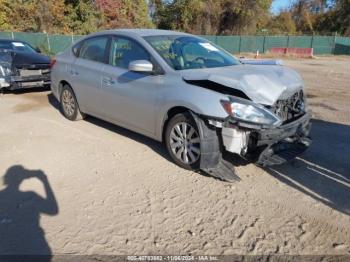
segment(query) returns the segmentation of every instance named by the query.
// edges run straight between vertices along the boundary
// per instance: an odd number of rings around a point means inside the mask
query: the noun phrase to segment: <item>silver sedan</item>
[[[228,169],[223,171],[223,152],[229,152],[263,166],[283,163],[301,153],[309,146],[311,141],[308,136],[310,127],[303,81],[296,72],[278,63],[262,63],[241,61],[214,44],[202,38],[188,34],[171,31],[146,29],[126,29],[99,32],[85,37],[63,52],[57,55],[52,63],[51,86],[53,94],[60,102],[64,116],[70,120],[80,120],[89,114],[163,142],[175,163],[184,168],[193,170],[201,169],[223,179],[230,180],[233,176]]]

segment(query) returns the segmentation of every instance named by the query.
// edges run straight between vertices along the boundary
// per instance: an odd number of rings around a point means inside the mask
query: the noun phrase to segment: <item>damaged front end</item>
[[[10,77],[12,73],[12,62],[13,60],[11,52],[10,52],[6,50],[0,50],[0,89],[5,88],[9,88],[11,84],[10,81]]]
[[[238,127],[229,121],[222,129],[223,145],[227,151],[237,154],[250,161],[254,162],[259,165],[264,166],[278,165],[293,159],[297,156],[305,151],[311,144],[311,139],[308,137],[311,125],[310,122],[310,115],[307,113],[295,121],[273,128],[250,128]]]
[[[262,166],[279,165],[294,158],[305,151],[311,145],[311,140],[308,135],[310,131],[310,115],[306,109],[303,91],[300,90],[287,99],[279,100],[272,106],[266,106],[258,105],[248,101],[234,99],[234,101],[222,101],[224,108],[230,115],[222,124],[221,130],[223,145],[227,151],[237,154],[246,159]],[[239,108],[242,102],[245,105]]]
[[[228,181],[237,180],[233,166],[227,166],[228,162],[222,158],[222,153],[226,151],[238,155],[244,159],[262,166],[278,165],[290,160],[302,153],[310,146],[311,142],[309,135],[311,125],[302,80],[299,74],[293,70],[282,66],[278,63],[265,63],[260,66],[254,60],[254,65],[240,65],[230,68],[222,68],[210,71],[206,70],[195,74],[191,72],[183,73],[183,80],[188,84],[203,88],[223,95],[220,101],[223,109],[229,116],[223,117],[221,112],[216,111],[213,115],[207,115],[195,116],[199,128],[205,130],[212,128],[216,131],[219,142],[214,139],[214,131],[206,132],[212,136],[201,140],[201,146],[204,142],[205,147],[201,147],[201,159],[200,168],[212,175]],[[216,145],[210,147],[205,144]]]
[[[41,64],[25,63],[19,64],[15,62],[16,53],[9,50],[0,50],[0,89],[4,88],[11,90],[27,88],[40,87],[50,84],[50,75],[49,64]]]

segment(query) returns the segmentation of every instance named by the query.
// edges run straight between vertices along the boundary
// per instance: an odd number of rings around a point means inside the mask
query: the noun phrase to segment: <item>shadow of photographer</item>
[[[55,196],[44,172],[40,170],[29,170],[20,165],[16,165],[9,168],[6,172],[3,178],[6,187],[0,191],[0,256],[9,255],[13,256],[32,255],[39,256],[36,261],[51,261],[51,250],[45,238],[45,233],[40,224],[40,218],[41,214],[52,215],[57,215],[59,211],[57,202]],[[35,178],[41,181],[45,190],[46,198],[43,198],[36,193],[31,191],[20,191],[20,186],[23,181],[30,178]]]

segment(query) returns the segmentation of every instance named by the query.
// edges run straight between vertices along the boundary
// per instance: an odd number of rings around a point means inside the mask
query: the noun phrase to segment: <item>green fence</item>
[[[315,55],[329,54],[340,55],[350,55],[350,37],[330,36],[249,36],[214,36],[204,35],[203,37],[222,47],[231,53],[254,52],[259,51],[260,53],[264,53],[274,47],[286,47],[313,48]],[[43,52],[50,54],[55,54],[62,51],[73,43],[82,36],[78,35],[51,35],[43,33],[4,32],[0,32],[0,38],[14,39],[23,40],[43,50]]]
[[[61,51],[62,51],[68,47],[82,36],[78,35],[59,35],[53,34],[53,35],[42,33],[35,33],[13,32],[0,32],[0,39],[11,39],[22,40],[27,42],[33,46],[41,49],[43,53],[53,55]]]
[[[252,52],[258,51],[264,53],[274,47],[284,48],[288,47],[293,48],[313,48],[315,55],[325,55],[329,54],[340,55],[350,55],[350,37],[328,36],[318,36],[313,36],[201,36],[224,48],[231,53]]]

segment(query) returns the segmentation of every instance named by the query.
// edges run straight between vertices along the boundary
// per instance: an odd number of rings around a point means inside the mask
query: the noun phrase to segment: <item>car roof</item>
[[[25,41],[13,39],[4,39],[0,38],[0,42],[16,42],[27,43]]]
[[[139,36],[143,37],[146,36],[150,36],[169,35],[190,35],[186,33],[169,30],[153,29],[113,29],[111,30],[107,30],[97,33],[117,33],[130,34]]]
[[[1,39],[0,37],[0,41],[3,42],[11,42],[14,40],[10,39]]]

